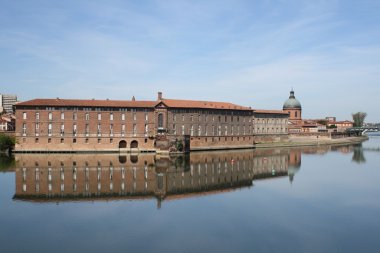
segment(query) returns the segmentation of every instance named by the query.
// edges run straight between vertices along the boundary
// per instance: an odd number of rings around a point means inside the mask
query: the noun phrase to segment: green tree
[[[4,134],[0,134],[0,151],[4,151],[11,148],[15,145],[15,137],[12,137]]]
[[[318,120],[317,123],[323,125],[325,125],[326,126],[328,122],[327,120]]]
[[[362,127],[364,123],[364,121],[367,115],[367,113],[363,112],[356,112],[358,113],[353,113],[352,115],[354,123],[354,127]]]

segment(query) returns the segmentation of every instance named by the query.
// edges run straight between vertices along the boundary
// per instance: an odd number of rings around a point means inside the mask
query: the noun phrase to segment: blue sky
[[[380,113],[377,106],[380,94],[380,0],[345,1],[247,0],[194,0],[106,1],[0,0],[0,92],[17,94],[20,100],[29,100],[37,97],[48,98],[56,97],[65,98],[130,99],[133,95],[139,100],[156,100],[156,92],[161,91],[168,98],[226,101],[261,109],[281,109],[292,86],[303,107],[304,118],[316,118],[335,115],[340,119],[351,119],[351,112],[364,111],[368,113],[367,122],[380,122]]]

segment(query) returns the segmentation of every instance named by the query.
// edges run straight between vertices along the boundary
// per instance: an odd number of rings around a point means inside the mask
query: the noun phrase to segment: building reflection
[[[18,200],[23,200],[45,202],[53,201],[88,200],[134,199],[157,198],[159,207],[162,200],[175,199],[219,193],[252,186],[255,180],[260,180],[278,177],[288,177],[291,183],[294,179],[294,174],[299,170],[301,163],[301,150],[293,149],[269,149],[267,150],[255,150],[220,152],[196,152],[185,155],[170,157],[148,154],[120,156],[112,154],[16,154],[16,192],[14,198]]]

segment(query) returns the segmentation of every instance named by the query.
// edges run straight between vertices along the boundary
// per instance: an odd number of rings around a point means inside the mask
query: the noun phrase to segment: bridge
[[[346,132],[350,134],[357,135],[363,135],[368,132],[378,132],[380,131],[380,127],[352,127],[354,128],[350,128],[346,129]]]

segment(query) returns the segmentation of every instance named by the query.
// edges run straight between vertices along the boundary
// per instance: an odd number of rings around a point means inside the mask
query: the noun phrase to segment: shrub
[[[4,134],[0,134],[0,151],[4,151],[11,148],[15,145],[15,137],[12,137]]]

